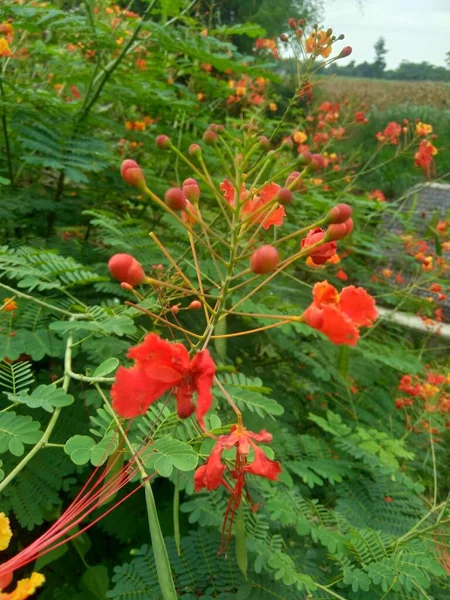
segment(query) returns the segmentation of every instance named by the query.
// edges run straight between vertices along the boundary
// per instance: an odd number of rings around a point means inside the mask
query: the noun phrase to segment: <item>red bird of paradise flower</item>
[[[282,225],[285,214],[284,207],[274,201],[281,188],[277,183],[269,183],[260,190],[258,195],[251,195],[243,184],[241,188],[240,202],[243,202],[242,214],[244,217],[255,216],[251,220],[256,223],[261,224],[263,228],[267,230],[271,225],[278,226]],[[234,207],[236,200],[236,191],[228,179],[224,179],[220,184],[220,188],[224,194],[225,199],[230,206]],[[264,207],[270,204],[266,209]]]
[[[177,402],[177,411],[180,418],[186,418],[195,411],[199,424],[203,427],[203,419],[213,403],[211,389],[215,372],[215,365],[208,350],[201,350],[191,360],[187,350],[182,344],[169,342],[150,332],[141,344],[130,348],[127,356],[135,361],[135,365],[129,368],[120,367],[117,372],[115,382],[111,388],[112,406],[121,417],[130,418],[144,414],[150,405],[170,390],[174,389]],[[197,394],[196,406],[193,401],[193,393]]]
[[[325,334],[331,342],[339,345],[344,344],[351,346],[355,346],[359,338],[359,327],[370,327],[377,318],[378,314],[374,299],[364,288],[351,286],[345,288],[339,293],[327,280],[315,284],[313,290],[313,302],[306,310],[303,317],[306,323],[311,327]]]
[[[205,488],[212,491],[223,484],[231,494],[225,514],[222,529],[222,542],[220,552],[225,551],[231,538],[231,532],[236,513],[240,505],[245,486],[245,475],[249,473],[276,481],[282,469],[279,463],[268,458],[262,449],[258,447],[257,443],[268,443],[272,441],[272,435],[265,430],[255,433],[247,430],[243,425],[239,415],[237,425],[233,425],[229,435],[222,435],[218,438],[214,447],[205,464],[198,468],[194,476],[195,492]],[[229,450],[235,448],[234,466],[230,469],[222,460],[222,455],[225,450]],[[230,478],[235,480],[234,487],[224,479],[224,475],[227,470]],[[247,498],[252,506],[252,510],[256,510],[257,506],[251,500],[247,493]],[[251,448],[253,452],[253,460],[249,462],[249,456]]]

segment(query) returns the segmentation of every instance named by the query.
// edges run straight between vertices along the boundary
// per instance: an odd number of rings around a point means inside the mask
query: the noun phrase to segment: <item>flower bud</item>
[[[283,138],[280,148],[280,150],[292,150],[293,148],[293,142],[290,136]]]
[[[143,282],[145,278],[145,274],[141,265],[132,255],[123,253],[113,255],[108,262],[108,268],[113,278],[121,282],[125,282],[131,286],[134,286]]]
[[[223,132],[225,128],[223,124],[219,124],[213,123],[208,126],[208,129],[220,134],[221,133]]]
[[[296,171],[293,171],[287,178],[285,182],[285,188],[287,188],[290,190],[295,191],[299,191],[301,188],[303,184],[300,173]]]
[[[139,165],[134,160],[128,159],[123,161],[120,170],[121,175],[123,180],[130,185],[140,188],[146,185],[144,175]]]
[[[183,182],[182,187],[185,197],[193,203],[196,204],[198,203],[200,195],[200,189],[198,184],[196,180],[192,178],[188,178]]]
[[[165,201],[168,207],[174,211],[179,211],[183,210],[186,206],[186,197],[183,190],[180,188],[176,188],[175,187],[168,189],[165,193]]]
[[[259,146],[262,150],[267,151],[270,149],[270,141],[268,137],[266,136],[261,136],[259,139]]]
[[[173,315],[177,315],[179,311],[179,305],[174,305],[170,307],[170,310]]]
[[[295,19],[293,18],[291,18],[288,20],[288,24],[292,29],[296,29],[297,25]]]
[[[297,23],[299,25],[297,26],[301,26],[305,25],[305,21],[306,23],[305,19],[301,18],[302,19],[299,19]]]
[[[203,141],[208,145],[214,145],[217,143],[218,137],[217,133],[211,129],[208,129],[204,132],[203,137]]]
[[[341,51],[338,57],[339,58],[344,58],[350,56],[352,53],[352,47],[350,46],[345,46]]]
[[[299,28],[298,30],[297,28],[296,35],[299,40],[301,38],[303,34],[303,30]]]
[[[344,203],[340,203],[330,209],[328,213],[326,218],[328,223],[336,224],[345,223],[350,217],[352,213],[352,209],[349,205]]]
[[[289,39],[287,35],[285,34],[280,34],[279,39],[284,42],[288,42]]]
[[[321,169],[325,166],[325,162],[323,156],[319,154],[312,154],[311,157],[311,167],[313,171],[316,171]]]
[[[198,310],[202,308],[202,304],[200,301],[196,300],[193,300],[188,307],[188,309],[193,310]]]
[[[340,34],[337,39],[337,40],[341,40],[345,39],[345,35],[344,34]]]
[[[284,206],[285,206],[292,203],[293,198],[293,194],[291,190],[287,188],[280,188],[276,197],[276,199],[278,203]]]
[[[122,288],[128,291],[132,291],[133,290],[133,286],[128,283],[124,282],[121,282],[120,285]]]
[[[158,135],[155,141],[158,148],[164,150],[164,149],[168,149],[170,146],[170,138],[166,135]]]
[[[312,155],[308,150],[304,150],[306,151],[302,151],[299,155],[299,163],[302,164],[309,164],[311,163]]]
[[[353,220],[350,218],[343,223],[337,223],[329,225],[329,226],[326,232],[325,239],[328,241],[335,240],[339,240],[344,238],[352,232],[353,228]]]
[[[189,146],[188,152],[191,157],[198,156],[201,154],[201,146],[198,144],[194,143]]]
[[[259,248],[251,255],[250,262],[250,269],[256,274],[264,274],[272,272],[277,266],[279,262],[279,254],[276,248],[270,245],[264,245]]]

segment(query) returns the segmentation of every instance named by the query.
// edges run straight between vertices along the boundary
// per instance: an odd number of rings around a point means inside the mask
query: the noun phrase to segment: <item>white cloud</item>
[[[353,46],[353,54],[346,62],[353,59],[357,62],[373,61],[374,57],[373,45],[380,36],[384,36],[389,52],[386,57],[388,68],[395,68],[403,59],[415,62],[427,61],[436,65],[445,65],[445,55],[450,49],[450,0],[324,0],[323,23],[326,27],[332,27],[336,34],[345,33],[345,43]]]

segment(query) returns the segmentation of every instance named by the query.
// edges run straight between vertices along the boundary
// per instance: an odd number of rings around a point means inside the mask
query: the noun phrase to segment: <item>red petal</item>
[[[262,188],[260,192],[260,195],[264,203],[265,204],[273,200],[278,193],[280,189],[279,185],[275,183],[269,183]]]
[[[212,396],[211,389],[216,369],[215,364],[208,350],[202,350],[195,355],[191,362],[190,367],[193,379],[193,384],[198,394],[196,415],[201,427],[204,427],[203,418],[211,407],[212,403]]]
[[[267,431],[264,429],[259,432],[260,433],[248,432],[248,437],[260,443],[269,443],[271,442],[273,438],[272,434]]]
[[[328,281],[323,281],[315,284],[313,288],[313,301],[316,306],[320,307],[324,304],[338,304],[339,300],[339,295],[337,289],[332,286]]]
[[[280,464],[276,461],[270,460],[265,454],[262,449],[255,445],[253,446],[254,452],[254,459],[251,465],[245,467],[246,472],[273,480],[277,479],[279,474],[282,470]]]
[[[306,324],[312,328],[320,330],[323,322],[322,309],[318,308],[313,302],[305,311],[304,316]]]
[[[149,379],[143,370],[136,366],[129,369],[122,367],[119,368],[116,374],[116,380],[111,389],[112,405],[117,414],[125,418],[130,418],[145,414],[148,407],[164,393],[167,389],[162,389],[157,383]]]
[[[276,226],[280,226],[283,224],[284,216],[286,215],[285,210],[283,206],[278,206],[275,210],[271,212],[270,216],[266,219],[264,219],[264,215],[257,221],[260,223],[264,222],[262,226],[266,230],[272,225]]]
[[[127,356],[136,360],[140,367],[144,368],[149,378],[164,382],[170,386],[176,385],[189,369],[189,355],[186,349],[182,344],[176,343],[171,343],[159,337],[158,335],[151,333],[146,336],[144,340],[140,345],[130,348]]]
[[[331,342],[339,345],[342,344],[346,344],[352,346],[356,345],[359,336],[359,332],[353,323],[347,315],[334,306],[329,305],[325,305],[322,310],[323,322],[319,330],[327,336]]]
[[[357,288],[353,286],[350,286],[343,289],[340,295],[340,308],[353,322],[357,326],[363,326],[370,327],[377,318],[378,314],[375,304],[374,298],[363,288]]]
[[[226,469],[225,465],[222,464],[221,459],[223,448],[220,443],[220,437],[218,442],[212,451],[206,462],[206,464],[198,468],[194,476],[195,487],[195,491],[198,491],[204,487],[211,491],[215,489],[220,485],[224,473]]]
[[[224,194],[225,199],[229,205],[234,206],[235,202],[236,191],[232,185],[229,180],[225,179],[220,183],[220,189]]]
[[[195,410],[195,405],[192,400],[193,392],[192,387],[187,384],[182,384],[177,390],[176,394],[177,406],[177,410],[178,416],[182,419],[189,417]]]

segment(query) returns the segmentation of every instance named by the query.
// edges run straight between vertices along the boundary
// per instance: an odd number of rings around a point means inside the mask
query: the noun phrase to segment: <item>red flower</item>
[[[401,125],[395,122],[390,122],[386,127],[383,132],[378,132],[375,137],[381,142],[388,142],[394,145],[397,145],[399,140],[398,139],[401,133],[402,129]]]
[[[340,294],[333,286],[326,281],[314,284],[313,293],[313,302],[306,310],[304,314],[305,322],[311,327],[325,334],[332,343],[339,344],[356,345],[359,335],[360,326],[370,327],[378,316],[374,300],[364,289],[351,286],[344,288]]]
[[[246,189],[244,184],[241,188],[240,200],[243,204],[242,213],[244,217],[250,216],[254,214],[254,218],[250,219],[255,223],[262,224],[262,227],[267,230],[271,225],[278,226],[282,225],[285,214],[284,208],[278,202],[274,201],[280,189],[279,185],[275,183],[269,183],[260,190],[259,194],[249,198],[250,194]],[[224,194],[225,199],[230,206],[235,206],[236,196],[236,191],[228,179],[226,179],[220,183],[220,188]],[[266,209],[263,208],[270,203],[270,206]]]
[[[204,488],[214,490],[222,483],[231,493],[225,514],[222,529],[222,536],[221,553],[225,550],[231,538],[231,530],[236,513],[240,505],[245,484],[245,474],[250,473],[276,481],[282,469],[279,463],[268,458],[262,449],[258,447],[256,443],[267,443],[272,441],[272,435],[265,430],[255,433],[249,431],[243,426],[240,417],[238,423],[232,426],[230,434],[220,436],[205,464],[197,469],[194,477],[195,491],[199,491]],[[222,461],[223,451],[236,448],[234,468],[229,470],[228,474],[230,478],[235,480],[234,488],[222,478],[228,467]],[[252,462],[248,462],[250,449],[253,449],[254,456]],[[257,508],[246,494],[253,510]]]
[[[314,264],[319,265],[325,264],[337,251],[337,245],[336,241],[329,241],[331,242],[326,242],[316,248],[312,249],[309,254]],[[307,236],[301,240],[301,248],[306,249],[322,241],[327,231],[317,227],[308,232]]]
[[[434,166],[434,157],[438,152],[437,148],[430,142],[424,138],[420,144],[418,150],[415,154],[415,160],[414,165],[422,168],[427,174],[428,178],[432,177],[431,176],[431,170],[435,171]]]
[[[230,434],[220,436],[206,463],[198,468],[195,474],[195,491],[205,488],[212,491],[224,482],[222,478],[227,468],[221,461],[223,451],[236,447],[236,461],[239,461],[239,469],[244,473],[252,473],[275,481],[281,471],[279,463],[268,458],[255,442],[262,443],[268,443],[272,441],[272,435],[264,429],[257,434],[249,431],[240,424],[232,426]],[[248,457],[251,447],[254,452],[254,460],[249,464]],[[229,475],[234,478],[238,474],[233,471]]]
[[[170,343],[152,333],[147,335],[142,344],[130,348],[127,356],[135,360],[135,365],[130,368],[119,367],[116,376],[116,380],[111,389],[114,410],[122,417],[129,418],[144,414],[149,406],[169,390],[174,388],[177,402],[177,411],[180,418],[186,418],[195,411],[199,422],[203,428],[203,417],[211,407],[212,401],[211,387],[215,373],[215,365],[207,349],[199,352],[191,360],[185,347],[178,343]],[[193,394],[197,392],[197,407],[193,402]]]

